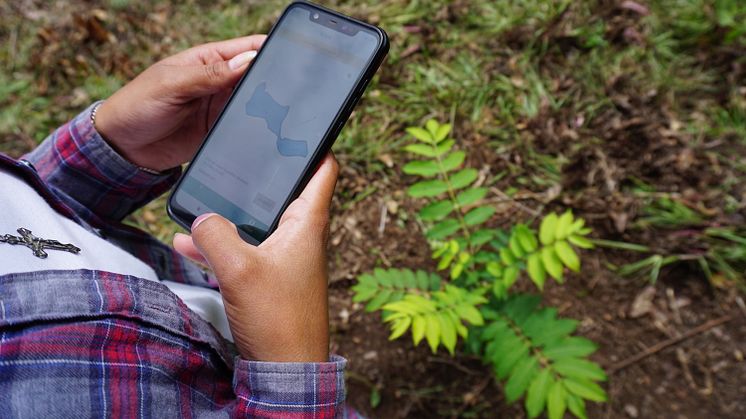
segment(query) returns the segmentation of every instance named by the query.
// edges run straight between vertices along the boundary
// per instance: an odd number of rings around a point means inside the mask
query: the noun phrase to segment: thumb
[[[218,277],[223,273],[228,274],[235,269],[244,270],[256,249],[244,241],[239,235],[235,225],[218,214],[209,213],[198,216],[192,224],[192,241],[197,249],[207,261]]]
[[[173,76],[176,85],[175,89],[177,94],[193,97],[207,96],[232,87],[241,75],[245,69],[247,64],[256,56],[257,51],[247,51],[239,54],[227,61],[222,61],[201,65],[194,65],[179,67],[174,70]]]

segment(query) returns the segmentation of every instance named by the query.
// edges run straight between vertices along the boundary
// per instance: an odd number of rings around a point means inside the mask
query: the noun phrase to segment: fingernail
[[[236,70],[240,68],[249,62],[257,55],[257,51],[248,51],[239,54],[232,58],[228,63],[231,70]]]
[[[205,220],[217,214],[211,213],[207,213],[199,216],[195,219],[191,227],[191,230],[194,231],[197,227],[200,224]]]

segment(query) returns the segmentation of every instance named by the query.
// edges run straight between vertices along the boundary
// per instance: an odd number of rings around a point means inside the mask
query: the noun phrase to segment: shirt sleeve
[[[330,361],[323,363],[283,363],[248,361],[236,357],[233,387],[238,400],[235,406],[234,417],[271,418],[283,417],[292,418],[338,418],[349,417],[344,403],[346,397],[344,375],[346,360],[338,356],[331,356]]]
[[[118,221],[165,192],[175,183],[180,174],[180,168],[173,169],[160,175],[151,174],[141,170],[118,154],[98,133],[91,122],[91,114],[94,104],[50,135],[38,147],[23,158],[33,165],[42,180],[85,219],[90,220],[93,215],[105,220]]]

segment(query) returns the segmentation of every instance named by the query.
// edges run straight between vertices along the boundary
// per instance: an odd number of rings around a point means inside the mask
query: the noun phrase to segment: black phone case
[[[379,45],[367,68],[358,79],[348,95],[343,106],[339,110],[330,128],[323,137],[319,146],[314,153],[294,187],[291,193],[283,204],[278,216],[271,225],[266,236],[261,238],[253,237],[241,229],[238,229],[239,234],[246,242],[256,245],[260,243],[276,229],[280,218],[291,202],[297,198],[312,176],[321,161],[326,155],[347,121],[350,115],[387,53],[389,48],[388,36],[381,28],[358,20],[316,4],[306,1],[295,1],[288,6],[269,32],[267,40],[271,38],[277,25],[289,10],[300,5],[332,15],[341,20],[373,30],[379,37]],[[167,207],[168,214],[177,224],[190,231],[196,215],[178,209],[178,205],[174,203],[174,197],[184,179],[189,174],[190,166],[182,175],[175,186],[168,200]],[[199,155],[208,142],[214,128],[222,118],[225,111],[244,80],[251,73],[251,66],[242,76],[233,92],[207,133],[203,142],[191,161]],[[254,60],[259,60],[262,53],[261,48]]]

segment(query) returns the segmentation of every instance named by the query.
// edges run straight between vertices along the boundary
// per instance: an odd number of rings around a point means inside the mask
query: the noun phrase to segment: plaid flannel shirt
[[[232,417],[311,418],[353,417],[358,415],[345,407],[344,358],[334,356],[327,363],[277,363],[246,361],[237,356],[236,349],[162,284],[130,276],[97,271],[45,271],[41,260],[38,271],[0,276],[0,417]],[[56,211],[135,255],[154,268],[159,278],[208,287],[216,285],[200,268],[178,255],[174,250],[138,229],[120,223],[124,217],[170,188],[180,174],[178,168],[160,176],[143,172],[122,158],[98,135],[90,120],[90,107],[44,141],[37,149],[17,161],[0,154],[0,169],[11,171],[26,180]]]

